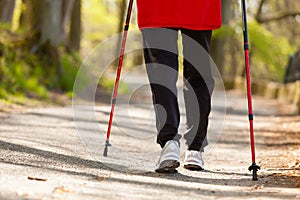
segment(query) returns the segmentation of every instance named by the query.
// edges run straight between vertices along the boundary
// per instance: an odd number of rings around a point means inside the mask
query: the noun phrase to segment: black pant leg
[[[155,28],[151,28],[147,29],[142,29],[144,52],[144,57],[148,76],[151,88],[156,117],[156,123],[158,134],[157,139],[157,143],[163,147],[167,141],[174,139],[179,139],[178,129],[180,118],[177,97],[177,91],[176,84],[178,77],[178,51],[177,46],[178,30],[163,29]]]
[[[214,85],[214,81],[211,73],[210,64],[210,58],[209,54],[211,37],[212,31],[202,31],[182,29],[183,46],[184,64],[184,96],[187,120],[187,131],[184,137],[186,139],[189,150],[203,151],[203,149],[207,144],[206,135],[207,137],[208,120],[211,109],[211,96]],[[201,44],[200,49],[198,44]]]

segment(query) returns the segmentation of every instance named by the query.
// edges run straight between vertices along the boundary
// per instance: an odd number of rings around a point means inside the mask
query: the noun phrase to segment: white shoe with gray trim
[[[197,171],[204,170],[204,164],[201,153],[200,151],[189,150],[185,152],[184,168],[191,170]]]
[[[172,140],[171,140],[167,142],[161,152],[159,160],[157,165],[155,171],[159,173],[175,173],[177,172],[176,168],[178,168],[180,164],[180,152],[179,145],[178,141]]]

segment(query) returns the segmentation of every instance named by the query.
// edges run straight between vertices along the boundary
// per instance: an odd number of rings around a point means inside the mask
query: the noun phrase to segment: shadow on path
[[[13,165],[37,168],[65,173],[69,175],[80,176],[97,180],[97,169],[101,169],[112,170],[124,175],[131,177],[150,177],[153,178],[149,183],[149,179],[143,181],[143,178],[140,180],[133,180],[111,177],[106,178],[105,180],[111,182],[123,182],[129,184],[147,185],[155,188],[162,187],[166,189],[170,188],[178,190],[193,190],[198,191],[201,189],[195,189],[184,186],[178,186],[178,184],[167,184],[159,183],[158,179],[165,179],[175,181],[179,181],[193,183],[197,183],[211,185],[219,185],[251,187],[251,186],[264,182],[262,177],[259,182],[253,182],[250,175],[251,174],[205,170],[197,173],[206,173],[219,174],[231,176],[237,176],[235,177],[231,177],[219,179],[217,178],[205,178],[188,176],[180,173],[172,174],[160,174],[153,172],[145,172],[137,174],[130,174],[109,168],[105,163],[95,161],[81,158],[38,149],[29,147],[0,140],[0,149],[23,153],[34,155],[50,160],[57,162],[70,165],[70,169],[66,169],[66,167],[62,167],[56,166],[50,163],[45,163],[44,167],[40,162],[32,160],[28,164],[19,157],[17,163],[15,160],[11,161],[10,156],[6,155],[1,157],[0,162],[3,163]],[[230,196],[238,196],[240,192],[238,191],[229,191],[231,192],[225,195],[223,190],[221,195]],[[267,187],[278,187],[278,183],[274,182],[270,182],[264,186]],[[261,195],[268,196],[268,193],[260,192],[256,195]],[[287,195],[282,194],[278,194],[278,199]],[[239,178],[238,176],[243,176],[248,178]],[[212,190],[210,192],[212,193],[217,192]],[[77,168],[82,167],[81,171]],[[93,171],[87,169],[93,169]]]

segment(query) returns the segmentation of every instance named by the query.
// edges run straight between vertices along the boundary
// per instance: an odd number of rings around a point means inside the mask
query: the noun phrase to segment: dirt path
[[[255,182],[251,181],[251,175],[247,170],[251,162],[249,143],[247,114],[244,97],[235,92],[228,92],[227,113],[223,131],[218,140],[217,144],[204,156],[206,170],[202,172],[187,171],[180,166],[178,174],[168,175],[154,173],[153,169],[159,150],[152,136],[142,140],[138,137],[133,137],[121,134],[119,130],[115,129],[111,140],[114,145],[110,150],[109,158],[105,159],[101,156],[103,148],[96,139],[105,137],[92,133],[99,132],[91,123],[100,124],[102,135],[107,123],[109,106],[100,106],[96,107],[98,121],[94,121],[82,115],[81,122],[78,127],[84,131],[84,138],[80,139],[76,130],[71,107],[59,107],[32,109],[16,113],[0,113],[0,199],[128,199],[217,199],[300,199],[300,152],[299,148],[300,140],[300,116],[278,116],[278,110],[284,105],[272,100],[255,98],[254,105],[257,111],[255,117],[257,160],[262,169],[259,173],[259,181]],[[143,117],[145,110],[139,107],[134,115],[141,127],[146,121]],[[142,128],[125,127],[125,122],[124,128],[133,132],[143,132]],[[92,141],[87,150],[81,142],[86,140]],[[121,122],[126,119],[119,115]],[[140,154],[132,154],[140,151]],[[144,130],[146,134],[151,134]]]

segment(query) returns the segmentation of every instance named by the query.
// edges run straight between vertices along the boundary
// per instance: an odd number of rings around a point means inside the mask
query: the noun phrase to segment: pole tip
[[[109,143],[108,139],[105,143],[105,146],[103,154],[104,157],[107,157],[108,153],[108,147],[111,146],[113,146]]]
[[[257,172],[260,168],[261,167],[256,164],[257,163],[252,163],[252,164],[248,169],[250,172],[252,169],[253,173],[253,177],[252,180],[255,181],[259,180],[258,179]]]
[[[253,170],[253,176],[252,180],[254,181],[258,181],[257,172],[257,170]]]
[[[106,144],[104,149],[103,156],[106,157],[107,157],[108,151],[108,146]]]

